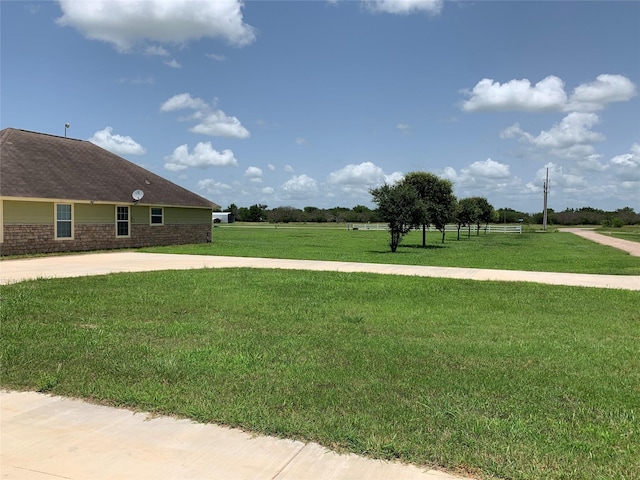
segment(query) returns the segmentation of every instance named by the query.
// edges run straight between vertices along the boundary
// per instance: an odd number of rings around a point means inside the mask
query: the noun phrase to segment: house
[[[87,141],[10,128],[0,131],[0,254],[4,255],[109,249],[210,242],[212,231],[212,211],[220,209],[218,205]]]
[[[214,224],[219,223],[234,223],[235,221],[235,217],[234,213],[230,212],[213,212],[212,216]]]

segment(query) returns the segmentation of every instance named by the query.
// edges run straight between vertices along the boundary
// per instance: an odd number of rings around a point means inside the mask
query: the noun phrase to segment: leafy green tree
[[[249,207],[246,213],[246,217],[243,216],[243,221],[252,222],[261,222],[266,220],[267,216],[266,209],[267,211],[267,205],[256,204]]]
[[[468,238],[470,238],[471,225],[475,223],[480,213],[477,203],[473,198],[463,198],[458,203],[456,220],[458,228],[458,241],[460,238],[460,229],[463,225],[468,227]]]
[[[424,212],[424,206],[415,189],[404,181],[393,185],[384,185],[378,188],[370,190],[373,200],[378,206],[378,212],[379,216],[384,222],[388,223],[390,235],[390,246],[392,253],[396,251],[403,237],[413,228],[421,223]]]
[[[476,232],[478,236],[479,234],[481,222],[485,224],[485,228],[484,229],[486,234],[488,224],[494,220],[495,211],[493,206],[489,203],[487,199],[483,197],[470,197],[476,203],[477,209],[477,217],[475,218],[476,228]]]
[[[405,177],[403,182],[411,186],[416,192],[422,204],[422,209],[419,214],[420,220],[419,225],[422,225],[422,246],[426,247],[426,230],[429,224],[433,224],[436,228],[442,232],[442,243],[444,243],[446,224],[454,218],[456,204],[456,200],[453,194],[452,184],[449,180],[443,179],[431,173],[423,172],[410,172]]]

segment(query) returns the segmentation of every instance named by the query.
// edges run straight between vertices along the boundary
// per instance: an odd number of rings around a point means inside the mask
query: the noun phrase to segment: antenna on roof
[[[67,129],[70,128],[70,124],[69,123],[65,123],[65,139],[67,136]]]

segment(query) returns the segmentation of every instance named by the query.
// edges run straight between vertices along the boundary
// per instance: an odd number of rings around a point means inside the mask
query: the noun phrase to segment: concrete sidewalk
[[[138,479],[223,480],[260,479],[269,480],[361,480],[458,480],[462,479],[442,472],[398,463],[367,459],[353,455],[339,455],[316,444],[248,434],[239,430],[165,417],[151,416],[126,410],[90,404],[82,401],[30,392],[0,392],[2,426],[0,471],[3,479],[40,480],[59,478],[79,480]]]
[[[110,252],[105,253],[53,256],[12,260],[4,260],[0,262],[0,285],[31,279],[96,275],[124,272],[209,268],[227,268],[238,267],[350,272],[360,272],[430,277],[442,277],[460,279],[504,281],[518,281],[562,285],[633,290],[640,290],[640,276],[603,275],[464,268],[398,265],[324,261],[237,257],[164,254],[129,252]]]

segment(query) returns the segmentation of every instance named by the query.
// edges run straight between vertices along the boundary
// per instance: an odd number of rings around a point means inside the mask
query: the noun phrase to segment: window
[[[152,207],[150,210],[150,221],[151,225],[163,225],[163,208],[161,207]]]
[[[56,204],[56,218],[55,239],[73,239],[72,205],[70,204]]]
[[[116,237],[129,237],[129,227],[130,219],[129,210],[129,206],[116,206]]]

